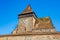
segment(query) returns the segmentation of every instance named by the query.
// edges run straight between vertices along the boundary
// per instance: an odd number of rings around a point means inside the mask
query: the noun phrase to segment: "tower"
[[[20,34],[18,33],[22,32],[31,32],[33,30],[35,22],[35,18],[37,17],[33,11],[30,5],[28,5],[28,6],[22,13],[18,15],[19,19],[18,27],[17,28],[14,33]]]

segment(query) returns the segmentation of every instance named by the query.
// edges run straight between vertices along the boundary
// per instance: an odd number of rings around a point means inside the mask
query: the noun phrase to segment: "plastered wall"
[[[31,35],[27,36],[8,36],[0,37],[0,40],[60,40],[60,35]]]

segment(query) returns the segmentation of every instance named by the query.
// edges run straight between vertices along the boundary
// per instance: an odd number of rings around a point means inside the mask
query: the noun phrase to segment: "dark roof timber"
[[[17,16],[21,17],[28,16],[26,17],[30,16],[33,16],[37,18],[36,14],[33,12],[28,12],[30,13],[20,14]]]

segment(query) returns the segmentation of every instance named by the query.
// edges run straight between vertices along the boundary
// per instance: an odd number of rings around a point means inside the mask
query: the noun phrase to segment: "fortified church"
[[[18,25],[15,30],[14,29],[12,33],[8,35],[4,35],[0,36],[0,40],[60,40],[60,32],[58,32],[56,31],[54,25],[53,27],[52,20],[51,21],[50,17],[38,18],[34,11],[32,9],[30,5],[28,5],[24,11],[20,14],[18,16]],[[37,9],[37,11],[38,11],[38,10]]]

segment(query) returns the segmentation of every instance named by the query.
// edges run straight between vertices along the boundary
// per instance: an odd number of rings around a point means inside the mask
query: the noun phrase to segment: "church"
[[[13,32],[11,34],[7,35],[2,35],[0,36],[0,40],[60,40],[60,32],[57,32],[53,24],[52,23],[52,19],[51,21],[50,17],[38,18],[34,11],[32,9],[30,5],[28,5],[22,13],[18,15],[18,23],[16,29],[15,27],[15,31],[14,29]],[[38,10],[37,9],[37,11],[38,11]]]

